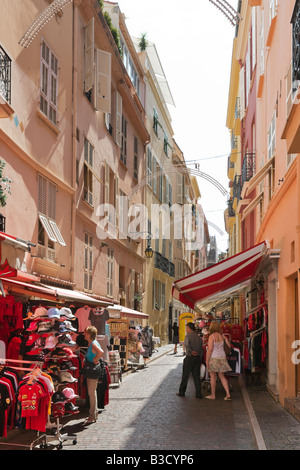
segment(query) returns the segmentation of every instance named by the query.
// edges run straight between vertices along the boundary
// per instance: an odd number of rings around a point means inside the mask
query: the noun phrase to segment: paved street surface
[[[153,452],[168,451],[217,450],[258,450],[262,443],[266,450],[298,450],[300,446],[300,423],[271,398],[263,386],[252,385],[246,389],[250,405],[245,402],[238,378],[231,378],[232,402],[223,401],[224,391],[218,383],[216,400],[195,399],[194,383],[190,378],[185,398],[176,396],[181,377],[183,356],[181,350],[176,355],[172,355],[172,345],[159,349],[147,367],[125,376],[121,385],[109,389],[109,403],[94,424],[84,427],[83,423],[88,411],[83,409],[80,414],[60,420],[64,425],[63,433],[77,434],[77,444],[73,446],[72,441],[66,441],[62,450],[99,450],[114,451],[116,456],[118,451],[148,450]],[[32,434],[18,431],[9,443],[32,442]],[[13,448],[0,444],[0,450]],[[209,394],[209,389],[203,388],[204,395]],[[257,439],[261,430],[262,438]]]

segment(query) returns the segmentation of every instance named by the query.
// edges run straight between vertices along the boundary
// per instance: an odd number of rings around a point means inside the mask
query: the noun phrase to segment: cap
[[[68,372],[63,371],[59,373],[59,378],[60,376],[61,383],[71,383],[79,381]]]
[[[63,361],[58,365],[60,366],[60,370],[77,370],[77,366],[76,368],[71,361]]]
[[[61,417],[63,417],[65,414],[65,410],[64,405],[60,403],[55,403],[57,404],[53,404],[51,412],[51,415],[56,418]]]
[[[37,329],[38,323],[33,321],[32,321],[29,326],[26,330],[27,331],[33,331]]]
[[[60,310],[54,307],[51,307],[47,312],[48,317],[51,318],[60,318]]]
[[[66,402],[66,398],[64,394],[62,392],[58,391],[54,393],[52,397],[52,403],[64,403]]]
[[[50,335],[50,336],[46,338],[45,347],[47,349],[51,349],[55,348],[57,343],[57,339],[52,335]]]
[[[77,318],[73,314],[70,308],[62,307],[60,310],[61,317],[62,316],[64,316],[70,319],[74,319]]]
[[[47,317],[47,309],[43,307],[38,307],[35,311],[33,315],[31,317],[32,319],[42,317]]]
[[[52,327],[51,323],[47,322],[40,322],[38,325],[38,332],[41,333],[51,332],[52,331]]]
[[[73,389],[69,387],[70,388],[65,388],[62,392],[65,397],[66,400],[71,400],[75,398],[78,398],[79,396],[80,395],[76,395]]]
[[[70,335],[66,334],[64,334],[58,337],[58,344],[62,344],[68,346],[74,346],[77,344],[71,339]]]
[[[65,320],[64,323],[63,321],[65,328],[68,330],[66,331],[71,331],[76,332],[77,330],[77,329],[73,327],[70,321]]]
[[[79,413],[79,407],[74,405],[72,402],[67,402],[65,405],[65,412],[73,414],[75,414]]]

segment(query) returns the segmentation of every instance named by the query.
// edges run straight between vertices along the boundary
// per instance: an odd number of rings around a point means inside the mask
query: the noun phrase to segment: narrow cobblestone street
[[[217,387],[217,397],[214,401],[203,399],[199,400],[194,397],[194,385],[191,377],[184,399],[176,396],[181,377],[183,357],[181,347],[178,354],[172,354],[172,345],[160,348],[146,368],[138,370],[125,376],[120,386],[111,386],[109,393],[109,403],[99,416],[97,423],[85,427],[83,423],[87,415],[87,410],[82,409],[81,413],[61,420],[63,434],[77,434],[77,442],[75,446],[70,439],[63,444],[63,450],[92,450],[107,451],[106,455],[119,456],[135,451],[150,451],[154,456],[164,451],[174,451],[199,455],[191,451],[210,450],[259,450],[255,430],[246,405],[238,378],[234,377],[230,378],[232,402],[223,401],[224,393],[219,383]],[[252,385],[248,387],[246,392],[254,414],[266,450],[300,450],[300,423],[279,404],[275,402],[263,386]],[[0,450],[22,450],[26,445],[28,449],[35,436],[29,431],[16,431],[13,438],[7,440],[7,446],[0,442]],[[57,441],[53,440],[54,436],[49,435],[48,450],[56,449]],[[210,393],[204,383],[203,396]]]

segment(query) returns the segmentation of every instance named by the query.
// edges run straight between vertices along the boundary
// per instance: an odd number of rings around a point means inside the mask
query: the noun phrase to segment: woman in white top
[[[228,382],[224,374],[229,371],[232,371],[227,361],[226,355],[224,349],[224,338],[230,348],[230,344],[226,337],[223,337],[219,323],[213,321],[210,326],[209,330],[209,334],[207,354],[206,360],[208,372],[210,373],[211,383],[211,395],[204,397],[210,399],[215,399],[216,383],[217,373],[225,390],[226,394],[224,400],[231,400],[229,389]]]

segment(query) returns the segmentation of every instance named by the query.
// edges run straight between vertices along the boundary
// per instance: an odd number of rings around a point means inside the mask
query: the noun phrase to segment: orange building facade
[[[261,267],[259,275],[251,285],[256,291],[252,296],[252,306],[259,305],[259,295],[263,295],[268,307],[268,361],[266,378],[270,391],[289,409],[295,409],[300,391],[300,378],[297,352],[300,335],[299,316],[299,292],[300,240],[299,236],[300,218],[300,106],[298,97],[299,85],[299,34],[300,2],[293,0],[243,0],[240,4],[241,21],[234,41],[227,125],[232,133],[239,128],[238,151],[228,173],[233,188],[236,176],[241,175],[238,201],[234,201],[236,194],[231,193],[227,222],[227,227],[231,241],[230,246],[237,252],[264,241],[268,244],[268,256]],[[243,104],[242,111],[237,118],[233,110],[236,100]],[[250,170],[243,179],[243,171],[246,167]],[[250,165],[244,163],[250,155]]]

